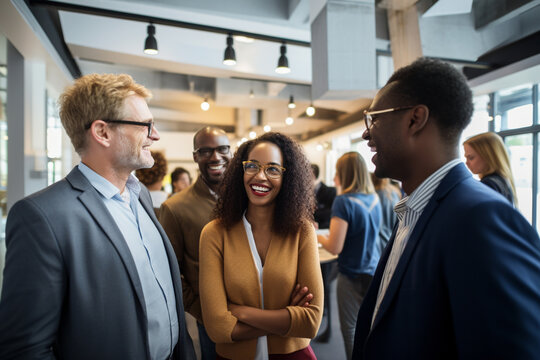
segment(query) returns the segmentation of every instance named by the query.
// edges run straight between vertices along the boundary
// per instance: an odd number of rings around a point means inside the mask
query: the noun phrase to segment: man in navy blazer
[[[469,123],[473,108],[470,91],[463,76],[450,65],[434,60],[421,59],[397,71],[375,97],[370,109],[364,113],[366,129],[363,135],[374,153],[373,160],[376,176],[400,179],[407,196],[395,206],[399,222],[380,261],[370,288],[358,313],[353,359],[537,359],[540,353],[540,241],[537,234],[523,217],[500,195],[474,180],[458,158],[458,145],[461,132]]]
[[[18,201],[9,212],[6,233],[7,250],[0,310],[0,359],[127,359],[132,360],[195,359],[192,342],[186,331],[179,270],[173,250],[164,231],[156,219],[148,190],[130,173],[136,169],[151,167],[154,161],[148,148],[161,137],[154,126],[146,101],[150,92],[127,75],[91,75],[80,77],[60,98],[60,116],[64,127],[82,161],[64,179],[43,190]]]

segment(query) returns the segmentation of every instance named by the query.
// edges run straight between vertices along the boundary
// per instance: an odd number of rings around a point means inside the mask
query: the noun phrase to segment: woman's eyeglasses
[[[284,167],[274,164],[269,164],[263,165],[258,162],[254,161],[242,161],[243,166],[245,174],[253,175],[258,174],[262,169],[267,177],[273,179],[281,178],[286,169]]]

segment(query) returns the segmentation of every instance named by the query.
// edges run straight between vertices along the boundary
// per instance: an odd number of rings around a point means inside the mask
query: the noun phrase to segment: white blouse
[[[263,310],[264,308],[263,275],[263,267],[262,262],[257,250],[255,242],[250,223],[247,220],[244,214],[242,219],[246,232],[255,265],[259,275],[259,279],[261,296],[261,304]],[[255,355],[254,360],[269,360],[268,351],[267,340],[267,336],[263,336],[258,338],[257,342],[257,346]]]

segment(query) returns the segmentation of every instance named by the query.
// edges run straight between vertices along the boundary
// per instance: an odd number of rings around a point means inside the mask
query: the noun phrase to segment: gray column
[[[47,186],[46,135],[45,93],[46,85],[46,72],[45,63],[38,61],[27,61],[12,44],[8,42],[8,76],[7,83],[8,89],[7,96],[8,142],[8,174],[7,197],[8,211],[16,201]]]
[[[376,89],[376,58],[375,7],[374,0],[328,0],[311,24],[312,44],[312,95],[314,99],[326,98],[327,99],[349,97],[356,98],[362,95],[364,91]]]

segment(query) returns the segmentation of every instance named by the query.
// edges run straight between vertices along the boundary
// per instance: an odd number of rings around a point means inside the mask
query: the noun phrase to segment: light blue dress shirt
[[[148,336],[151,359],[156,360],[167,359],[171,354],[178,341],[179,331],[175,294],[167,256],[161,235],[152,220],[139,201],[139,195],[141,187],[135,176],[130,175],[124,191],[121,195],[118,188],[81,162],[77,167],[101,195],[103,201],[124,237],[135,263],[142,287],[148,325]]]

